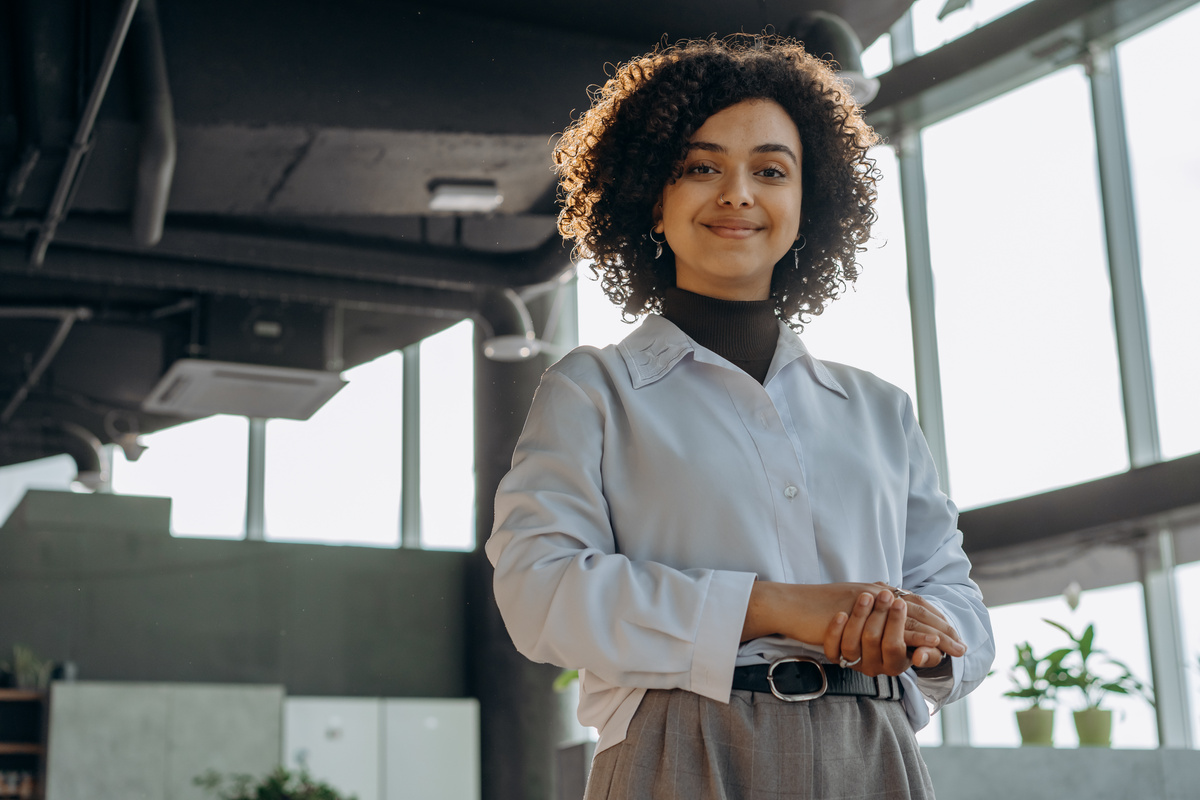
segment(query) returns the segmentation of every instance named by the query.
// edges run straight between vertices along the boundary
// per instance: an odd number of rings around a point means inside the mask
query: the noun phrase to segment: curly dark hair
[[[653,211],[667,182],[678,178],[691,136],[714,113],[746,100],[772,100],[780,105],[796,125],[802,146],[802,228],[806,244],[799,254],[799,269],[791,251],[775,266],[770,293],[778,316],[796,328],[816,315],[858,277],[857,254],[864,250],[873,223],[878,171],[867,150],[878,140],[846,88],[828,64],[808,54],[799,42],[773,35],[740,35],[723,39],[690,40],[655,50],[618,67],[604,86],[592,91],[592,107],[566,129],[553,152],[563,203],[557,225],[564,238],[576,240],[575,256],[590,259],[606,293],[628,318],[661,311],[664,290],[675,284],[674,255],[655,259],[655,244],[649,239]]]

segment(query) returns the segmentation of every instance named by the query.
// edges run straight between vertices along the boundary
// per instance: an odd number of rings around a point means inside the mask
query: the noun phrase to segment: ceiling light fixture
[[[500,206],[504,199],[495,182],[491,180],[450,180],[436,179],[429,184],[430,198],[429,208],[433,211],[464,213],[490,213]]]
[[[788,35],[802,42],[806,51],[814,56],[836,62],[839,76],[847,83],[852,95],[860,106],[865,106],[878,94],[879,80],[865,75],[862,60],[863,47],[856,33],[844,19],[826,12],[816,11],[797,17],[787,28]]]

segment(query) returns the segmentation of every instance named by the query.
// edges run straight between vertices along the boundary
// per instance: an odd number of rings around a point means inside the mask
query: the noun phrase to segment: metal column
[[[265,539],[265,481],[266,435],[267,420],[260,418],[248,418],[247,496],[246,503],[245,540],[261,541]]]
[[[1113,307],[1130,462],[1134,468],[1161,461],[1154,389],[1137,234],[1136,215],[1116,48],[1093,46],[1086,64],[1090,80]],[[1191,748],[1190,718],[1178,600],[1174,579],[1175,563],[1171,530],[1155,526],[1138,552],[1144,595],[1160,746]]]
[[[949,493],[948,467],[936,325],[934,289],[922,145],[919,129],[899,132],[896,145],[900,176],[908,272],[908,283],[919,422],[930,449],[943,491]],[[943,744],[959,746],[970,745],[968,708],[964,700],[944,706],[940,712]],[[891,29],[893,64],[900,64],[915,58],[911,9]]]
[[[420,454],[421,450],[420,375],[420,341],[403,349],[402,421],[402,462],[401,521],[400,542],[402,547],[421,548],[421,499]]]

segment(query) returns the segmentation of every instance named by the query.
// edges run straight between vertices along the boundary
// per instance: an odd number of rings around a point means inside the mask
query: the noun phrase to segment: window
[[[1162,456],[1172,458],[1200,450],[1200,416],[1195,413],[1200,386],[1196,355],[1200,348],[1200,315],[1195,314],[1195,298],[1200,295],[1200,276],[1187,228],[1200,216],[1200,151],[1190,134],[1200,116],[1200,89],[1192,80],[1166,81],[1163,76],[1192,74],[1195,44],[1200,40],[1200,6],[1196,6],[1129,40],[1118,47],[1127,132],[1132,170],[1143,282],[1146,304]]]
[[[403,356],[397,351],[345,371],[348,384],[307,421],[274,419],[267,422],[264,512],[266,538],[271,540],[396,546],[399,542],[402,428],[401,407]]]
[[[588,262],[584,261],[577,266],[578,330],[579,345],[602,347],[619,342],[635,329],[637,323],[630,324],[623,321],[621,309],[612,303],[604,293],[600,281],[594,278]]]
[[[891,33],[884,33],[862,51],[861,58],[864,72],[867,77],[876,77],[891,70],[893,66],[891,48]]]
[[[1077,609],[1073,612],[1061,596],[990,608],[996,651],[993,674],[966,699],[970,708],[971,744],[984,747],[1017,746],[1021,742],[1013,713],[1029,705],[1023,701],[1004,697],[1003,693],[1014,687],[1007,674],[1015,659],[1015,645],[1028,640],[1039,657],[1068,643],[1065,635],[1043,622],[1044,618],[1059,622],[1078,635],[1091,623],[1095,624],[1095,645],[1127,664],[1140,680],[1149,684],[1151,679],[1142,590],[1138,582],[1083,592]],[[1152,748],[1157,746],[1157,728],[1153,709],[1145,701],[1135,697],[1109,695],[1102,706],[1114,710],[1113,747]],[[1070,711],[1084,707],[1075,692],[1064,691],[1059,699],[1055,720],[1054,743],[1059,747],[1070,746],[1078,742]]]
[[[917,53],[924,54],[960,37],[1030,2],[1030,0],[967,0],[964,7],[949,14],[939,21],[938,16],[951,0],[917,0],[910,10],[913,18],[914,40]]]
[[[473,324],[465,320],[423,341],[420,346],[420,421],[421,545],[429,548],[471,550],[475,543],[475,521]]]
[[[1081,67],[1070,67],[925,129],[923,136],[950,486],[959,506],[968,507],[1035,493],[1125,470],[1128,462],[1097,177],[1088,85]],[[1052,134],[1039,122],[1053,108]]]
[[[116,493],[171,497],[171,532],[177,535],[219,538],[240,538],[244,536],[247,487],[248,423],[245,417],[217,415],[142,436],[147,449],[136,462],[127,462],[122,451],[113,447],[113,489]]]
[[[820,315],[805,327],[801,337],[816,358],[846,364],[867,370],[896,385],[915,398],[915,380],[910,316],[907,289],[906,254],[897,160],[891,147],[880,146],[871,151],[883,176],[878,188],[877,220],[868,250],[860,256],[861,276]]]

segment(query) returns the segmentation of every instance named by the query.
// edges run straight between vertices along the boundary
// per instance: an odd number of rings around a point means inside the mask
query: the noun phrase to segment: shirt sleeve
[[[904,412],[904,424],[909,453],[909,490],[902,587],[923,596],[942,613],[960,635],[967,648],[965,656],[946,659],[951,663],[929,670],[914,670],[917,684],[933,711],[966,695],[986,678],[994,657],[994,645],[989,616],[978,587],[970,577],[970,563],[962,548],[963,537],[957,526],[957,507],[940,489],[936,469],[927,444],[908,400]]]
[[[484,550],[495,568],[495,597],[517,650],[532,660],[585,669],[613,685],[652,689],[682,688],[725,703],[729,701],[733,670],[754,574],[712,569],[676,569],[657,563],[632,560],[618,552],[601,479],[604,448],[620,446],[618,430],[606,431],[607,413],[575,381],[553,369],[544,375],[514,454],[512,468],[498,486],[493,532]]]

